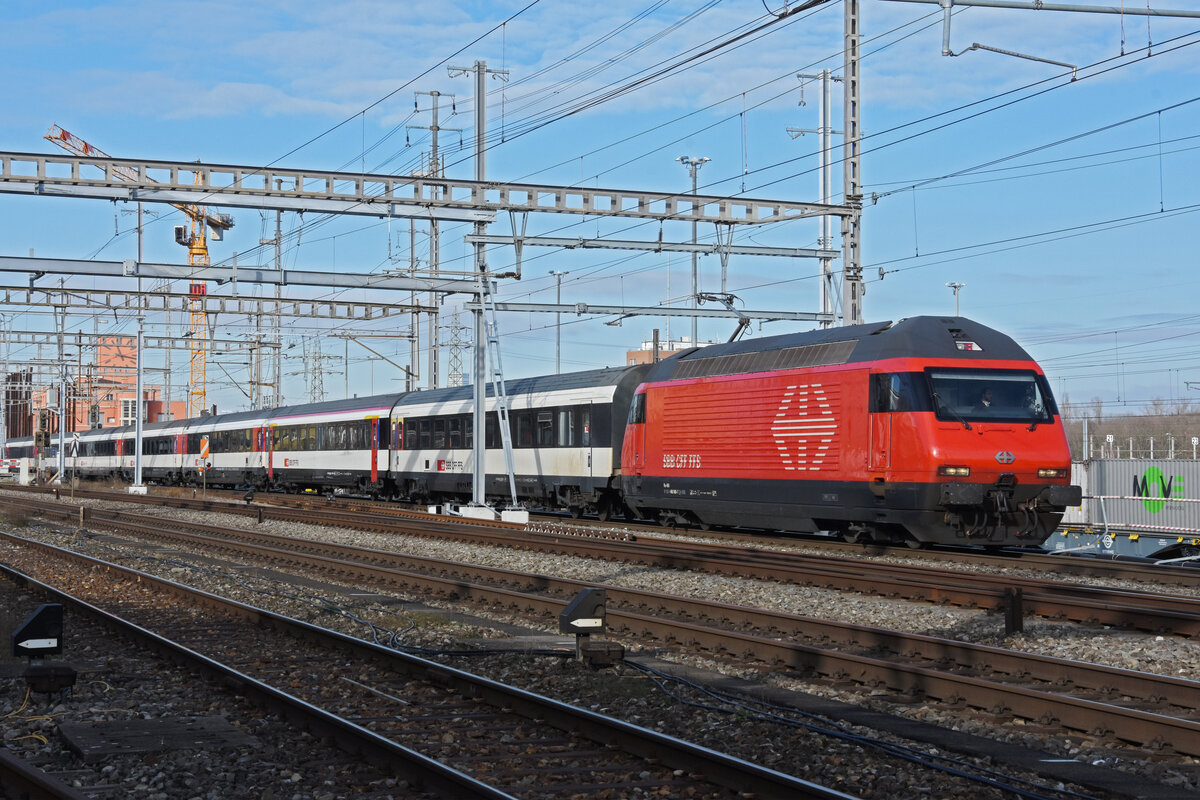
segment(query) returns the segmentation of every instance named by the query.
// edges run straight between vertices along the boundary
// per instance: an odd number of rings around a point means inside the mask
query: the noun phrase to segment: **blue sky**
[[[444,2],[119,2],[7,2],[2,7],[0,150],[59,153],[42,135],[55,122],[114,156],[405,174],[420,166],[429,138],[429,91],[441,91],[441,146],[449,176],[472,177],[472,81],[448,76],[446,66],[485,60],[510,78],[489,81],[489,179],[687,192],[691,182],[676,156],[706,156],[701,192],[816,201],[816,136],[790,137],[786,127],[816,128],[818,89],[795,74],[842,67],[842,4],[831,2],[629,89],[636,80],[765,22],[770,0],[613,0],[602,5],[543,1]],[[963,8],[952,19],[951,48],[958,52],[976,43],[1078,66],[1077,81],[1062,67],[981,50],[943,58],[941,16],[937,6],[862,0],[863,247],[868,321],[954,312],[950,281],[962,282],[961,313],[1015,335],[1044,365],[1061,400],[1102,400],[1106,414],[1139,409],[1145,402],[1200,399],[1185,383],[1200,380],[1200,276],[1196,271],[1200,213],[1200,20],[1111,16]],[[527,248],[521,281],[503,283],[501,299],[553,302],[553,270],[564,270],[563,302],[685,305],[691,262],[683,255]],[[0,196],[0,254],[120,260],[134,255],[133,216],[109,202]],[[408,264],[407,223],[286,217],[285,259],[292,268],[374,273]],[[748,309],[815,311],[819,302],[815,262],[733,256],[728,287]],[[618,364],[656,328],[677,338],[691,327],[685,320],[562,318],[563,371]],[[316,321],[291,320],[286,328],[293,354],[322,342],[327,398],[402,387],[397,369],[352,349],[347,377],[343,345]],[[509,314],[500,320],[506,372],[516,376],[554,371],[554,316]],[[657,239],[658,224],[545,215],[529,219],[529,234]],[[210,244],[213,262],[268,263],[258,240],[273,235],[274,215],[240,210],[226,241]],[[735,243],[811,248],[819,235],[812,221],[736,233]],[[244,407],[245,366],[232,361],[209,369],[210,401],[229,411]],[[181,215],[165,207],[146,232],[146,259],[183,264],[187,253],[170,236]],[[467,268],[466,226],[442,224],[442,266]],[[135,323],[125,314],[71,317],[70,329],[131,333]],[[285,363],[285,396],[296,403],[308,399],[299,357]],[[719,261],[700,259],[702,291],[719,290]],[[48,317],[12,309],[15,329],[48,329]],[[222,338],[248,334],[246,317],[216,320]],[[700,338],[725,340],[734,324],[702,320]],[[371,346],[403,364],[409,344],[375,340]],[[806,328],[804,322],[753,326],[754,337]],[[690,224],[666,223],[664,240],[687,241]],[[183,357],[173,359],[176,400],[188,378]],[[511,249],[488,254],[494,270],[512,267]],[[1152,1],[1155,8],[1200,9],[1194,0]],[[400,332],[407,325],[393,318],[366,330]],[[834,127],[842,129],[839,83],[834,90]],[[835,202],[840,201],[841,173],[834,167]],[[427,259],[425,236],[419,236],[417,257]],[[509,233],[504,215],[490,232]]]

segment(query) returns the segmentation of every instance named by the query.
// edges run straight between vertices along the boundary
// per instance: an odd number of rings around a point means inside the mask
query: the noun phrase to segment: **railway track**
[[[709,541],[717,540],[740,546],[798,545],[833,556],[891,555],[928,562],[1008,569],[1018,566],[1023,569],[1057,575],[1155,582],[1167,581],[1183,586],[1200,587],[1200,564],[1163,565],[1116,558],[1099,558],[1085,554],[1040,551],[1035,548],[991,551],[976,547],[938,547],[917,549],[883,544],[853,544],[834,537],[722,529],[671,526],[671,536]],[[255,493],[252,501],[257,504],[315,510],[335,509],[413,519],[431,519],[425,509],[416,510],[388,502],[342,495]],[[599,535],[653,537],[664,533],[664,526],[638,521],[621,520],[611,521],[569,519],[564,513],[531,513],[536,526],[552,528],[561,523],[564,531],[579,530],[582,525]],[[231,490],[210,490],[208,495],[215,501],[244,502],[245,493]],[[154,496],[187,498],[191,491],[174,487],[155,487]],[[437,518],[451,521],[456,518],[444,515]],[[492,524],[508,528],[512,525],[497,522]]]
[[[1035,549],[990,551],[968,547],[944,547],[916,549],[878,544],[853,544],[831,537],[749,531],[670,527],[671,537],[754,547],[778,545],[789,547],[799,545],[828,556],[858,558],[865,554],[873,556],[892,555],[924,562],[1001,569],[1017,568],[1056,575],[1175,584],[1200,588],[1200,569],[1195,565],[1167,565],[1066,553],[1046,553]],[[193,497],[193,490],[176,487],[152,487],[151,494],[132,496],[124,492],[87,488],[77,489],[76,496],[117,501],[168,504],[200,510],[216,510],[230,505],[305,510],[322,513],[341,511],[399,520],[461,522],[462,517],[435,515],[391,502],[349,496],[254,492],[246,501],[247,492],[209,489],[206,497]],[[585,530],[592,536],[621,539],[661,537],[665,527],[638,521],[569,520],[564,514],[534,513],[529,527],[575,535]],[[472,520],[478,527],[511,530],[526,527],[509,523]],[[54,487],[13,487],[34,493],[56,493]],[[68,488],[56,492],[68,495]],[[272,517],[268,510],[263,519]]]
[[[909,702],[916,698],[1029,720],[1049,728],[1059,727],[1136,746],[1200,756],[1200,683],[942,639],[608,586],[607,618],[615,633],[634,640],[659,642],[792,668],[829,683],[873,687],[900,694]],[[269,562],[397,591],[444,597],[553,621],[586,583],[314,541],[144,517],[123,512],[95,512],[90,522],[158,541]]]
[[[71,595],[5,566],[3,574],[109,626],[143,647],[166,652],[174,659],[213,674],[255,702],[276,710],[297,725],[372,763],[391,765],[397,773],[444,798],[530,799],[639,794],[702,800],[724,800],[747,796],[781,798],[850,798],[844,794],[667,736],[387,648],[61,549],[40,545],[37,559],[57,582],[77,587]],[[33,786],[29,797],[78,797],[78,793],[58,793],[52,781],[15,777],[21,765],[0,760],[6,786]],[[90,580],[100,571],[105,581]]]
[[[707,542],[687,542],[608,531],[595,535],[586,529],[552,525],[471,522],[442,518],[397,509],[385,515],[372,505],[368,510],[349,509],[319,500],[276,506],[157,496],[140,497],[134,502],[238,514],[255,518],[331,525],[386,534],[418,535],[510,547],[542,552],[762,579],[1001,612],[1009,605],[1012,618],[1030,614],[1052,619],[1185,636],[1200,636],[1200,598],[1184,595],[1144,592],[1068,583],[1058,580],[870,561],[859,558],[824,557],[790,551],[735,547]],[[1178,568],[1158,574],[1159,580],[1196,579],[1196,569]],[[25,505],[63,516],[62,503],[29,501]],[[121,501],[128,496],[88,490],[77,497]],[[1019,589],[1019,608],[1011,608]],[[103,513],[90,508],[85,514],[97,515]]]

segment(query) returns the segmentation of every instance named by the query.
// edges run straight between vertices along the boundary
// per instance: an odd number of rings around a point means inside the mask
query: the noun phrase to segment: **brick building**
[[[113,427],[134,424],[136,409],[136,337],[115,335],[98,338],[95,350],[95,363],[91,365],[77,365],[67,381],[66,432],[99,427]],[[40,409],[48,409],[47,422],[49,431],[58,432],[57,414],[60,388],[58,384],[31,386],[28,373],[19,372],[9,375],[9,393],[5,400],[8,438],[30,435],[37,426]],[[150,384],[143,374],[143,393],[146,423],[185,418],[187,411],[187,401],[171,401],[169,410],[162,396],[162,386]]]

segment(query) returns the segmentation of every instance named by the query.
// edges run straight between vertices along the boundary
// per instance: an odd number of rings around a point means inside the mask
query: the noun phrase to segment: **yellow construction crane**
[[[192,281],[189,286],[190,344],[190,368],[188,416],[197,418],[206,407],[206,369],[208,330],[207,317],[204,305],[207,288],[205,281]],[[176,242],[188,248],[188,265],[206,266],[210,263],[207,245],[208,231],[211,227],[213,241],[220,241],[224,232],[234,225],[231,215],[211,212],[195,205],[171,203],[189,218],[191,226],[177,225],[174,230]],[[77,155],[107,158],[112,157],[54,123],[50,128],[44,138]],[[138,183],[139,177],[135,170],[117,165],[112,172],[118,180]],[[196,172],[195,183],[200,184],[200,173]]]

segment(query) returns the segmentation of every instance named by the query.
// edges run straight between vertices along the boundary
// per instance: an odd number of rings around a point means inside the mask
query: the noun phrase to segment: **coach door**
[[[592,431],[592,418],[593,406],[589,404],[578,408],[578,433],[579,441],[586,455],[586,465],[585,474],[590,477],[595,474],[594,453]]]
[[[273,426],[264,426],[261,430],[262,442],[262,446],[265,453],[265,464],[268,480],[273,480]]]
[[[265,472],[268,466],[269,450],[268,435],[269,428],[264,425],[255,428],[255,448],[257,456],[256,468]]]
[[[400,465],[399,461],[400,453],[405,447],[404,435],[405,437],[404,420],[402,417],[394,417],[390,420],[391,424],[391,431],[389,445],[388,468],[393,474],[399,470]]]
[[[370,442],[370,480],[373,484],[378,481],[378,457],[380,438],[380,426],[381,422],[378,417],[369,417],[368,423]]]

